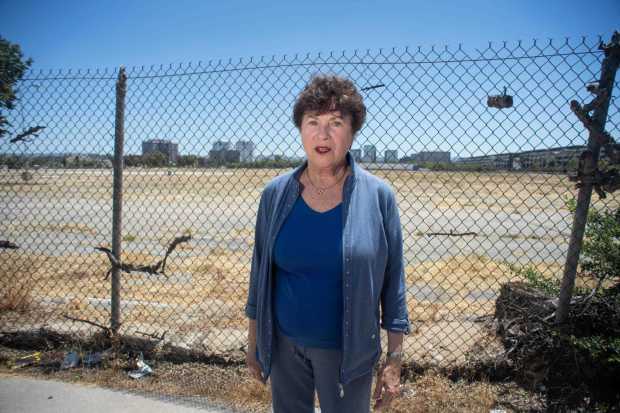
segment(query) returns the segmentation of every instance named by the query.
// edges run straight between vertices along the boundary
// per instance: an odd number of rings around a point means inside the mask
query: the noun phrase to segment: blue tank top
[[[342,325],[343,303],[342,278],[342,204],[322,213],[314,211],[307,205],[302,196],[299,196],[291,212],[283,224],[277,236],[274,249],[275,277],[274,312],[277,328],[299,345],[319,348],[342,349]]]

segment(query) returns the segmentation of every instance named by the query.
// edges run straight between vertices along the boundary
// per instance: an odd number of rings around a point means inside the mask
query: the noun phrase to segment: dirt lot
[[[530,265],[550,277],[560,277],[570,231],[571,217],[564,201],[575,193],[564,176],[538,174],[377,171],[397,192],[404,233],[409,312],[415,329],[406,339],[405,348],[409,359],[438,365],[460,363],[481,334],[480,317],[493,313],[494,300],[502,283],[514,278],[508,264]],[[192,240],[175,251],[169,259],[168,276],[134,273],[122,276],[122,332],[166,333],[166,339],[177,345],[220,353],[240,350],[245,341],[243,309],[253,241],[253,228],[258,198],[263,185],[282,170],[146,170],[128,169],[124,179],[123,246],[125,262],[151,264],[160,259],[172,237],[191,233]],[[4,307],[0,314],[1,329],[45,326],[62,331],[94,332],[96,327],[66,320],[64,315],[108,323],[110,307],[106,256],[93,250],[94,246],[107,245],[111,239],[112,183],[111,170],[39,170],[28,185],[22,183],[17,172],[0,172],[0,196],[4,205],[0,213],[0,239],[9,239],[22,247],[18,250],[0,252],[1,289],[12,292],[8,301],[22,305]],[[429,233],[474,232],[473,236],[428,235]]]

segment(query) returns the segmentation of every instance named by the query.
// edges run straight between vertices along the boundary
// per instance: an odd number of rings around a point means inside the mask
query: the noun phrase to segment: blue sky
[[[551,37],[561,46],[567,36],[576,44],[586,35],[591,49],[599,34],[606,40],[620,25],[620,0],[599,0],[590,5],[583,1],[383,1],[315,2],[197,1],[61,1],[0,0],[0,35],[20,45],[25,55],[34,59],[32,80],[20,85],[20,105],[10,117],[17,130],[36,124],[48,126],[43,137],[32,143],[9,148],[0,141],[0,151],[112,153],[114,93],[114,72],[108,71],[107,79],[40,80],[50,69],[66,75],[68,70],[128,67],[130,75],[126,119],[126,153],[139,153],[142,139],[163,138],[178,142],[181,154],[206,154],[215,140],[252,140],[260,153],[302,154],[297,132],[289,119],[295,95],[310,75],[319,71],[337,72],[353,78],[360,86],[386,82],[386,87],[365,93],[369,117],[354,146],[376,144],[379,151],[398,148],[400,156],[424,150],[449,150],[454,155],[468,156],[585,143],[585,135],[568,108],[569,99],[589,100],[582,84],[596,79],[601,54],[520,59],[509,64],[493,59],[484,62],[393,65],[386,66],[350,63],[299,65],[288,68],[261,69],[149,79],[136,76],[167,73],[169,65],[193,64],[174,71],[192,71],[206,68],[237,68],[224,62],[252,57],[280,60],[286,55],[286,62],[299,63],[308,52],[316,59],[318,52],[346,51],[348,58],[359,49],[363,61],[373,61],[382,50],[422,47],[427,53],[434,44],[441,51],[446,44],[452,52],[462,43],[469,56],[479,57],[492,40],[492,58],[506,40],[512,49],[523,39],[525,49],[532,50],[533,39],[539,39],[543,55],[559,49],[545,46]],[[515,95],[515,108],[503,112],[486,108],[486,95],[499,93],[504,85]],[[610,111],[612,133],[620,126],[617,103]]]
[[[25,54],[35,60],[34,68],[44,69],[89,68],[179,63],[243,57],[361,49],[465,44],[473,47],[492,41],[506,41],[603,35],[607,39],[614,29],[620,29],[620,1],[616,0],[534,0],[336,1],[236,1],[160,0],[136,1],[99,0],[0,0],[0,35],[21,45]]]

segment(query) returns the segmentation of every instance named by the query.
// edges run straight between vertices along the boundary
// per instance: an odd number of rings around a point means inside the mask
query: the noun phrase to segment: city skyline
[[[515,63],[509,67],[494,51],[482,62],[468,60],[465,47],[438,52],[433,61],[414,60],[406,62],[384,55],[374,56],[375,61],[360,65],[341,56],[333,65],[318,61],[312,65],[294,62],[261,68],[259,61],[249,68],[247,62],[224,64],[212,68],[188,67],[178,72],[147,77],[141,70],[129,74],[125,121],[125,153],[139,153],[145,137],[165,137],[178,143],[180,152],[206,156],[213,142],[224,139],[234,141],[251,138],[255,154],[285,153],[289,156],[302,156],[303,150],[298,131],[292,121],[290,113],[297,91],[315,70],[347,72],[358,86],[382,84],[382,87],[362,91],[368,111],[366,123],[355,138],[355,146],[374,145],[378,154],[395,149],[407,154],[429,151],[449,151],[457,158],[585,144],[588,134],[570,111],[569,102],[574,99],[584,102],[590,99],[584,85],[594,77],[600,68],[601,53],[594,38],[590,42],[578,41],[572,44],[560,41],[556,46],[571,52],[566,55],[557,54],[555,46],[545,43],[552,54],[541,56],[528,49],[512,59]],[[0,153],[37,153],[54,151],[58,153],[113,153],[115,75],[99,78],[94,75],[66,77],[33,78],[20,83],[18,106],[9,114],[16,131],[32,125],[46,126],[45,130],[31,142],[13,145],[0,141]],[[515,98],[513,107],[501,110],[487,107],[487,97],[501,92],[507,83],[507,92]],[[612,103],[609,113],[612,136],[617,130],[618,105]],[[463,53],[462,59],[445,62],[454,52]],[[431,49],[414,54],[422,59]],[[437,83],[437,79],[448,79],[443,83]]]

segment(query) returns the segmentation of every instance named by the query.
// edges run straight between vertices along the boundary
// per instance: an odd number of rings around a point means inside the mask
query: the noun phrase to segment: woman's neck
[[[343,174],[346,174],[347,166],[348,166],[346,160],[343,160],[343,162],[335,166],[328,167],[324,168],[319,168],[309,163],[307,166],[307,173],[312,181],[318,184],[324,184],[326,185],[334,182],[342,178]]]

